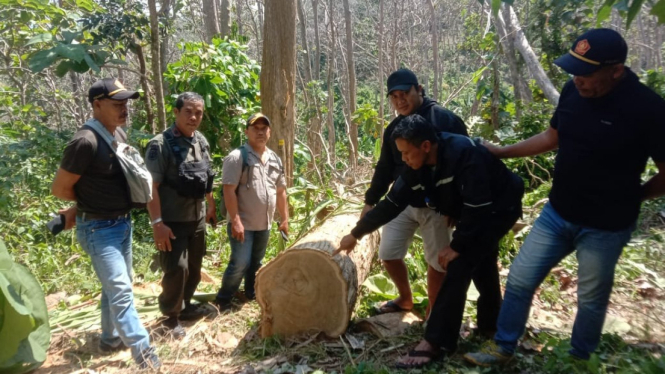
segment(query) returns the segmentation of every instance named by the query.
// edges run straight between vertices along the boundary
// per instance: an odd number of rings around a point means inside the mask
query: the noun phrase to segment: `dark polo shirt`
[[[591,99],[581,97],[572,81],[567,82],[562,91],[559,103],[551,121],[551,126],[559,131],[559,149],[556,157],[553,186],[550,195],[550,201],[555,210],[566,220],[579,225],[605,230],[616,231],[628,228],[635,222],[639,214],[642,192],[641,177],[650,156],[656,162],[665,161],[665,100],[639,81],[638,77],[628,68],[625,77],[607,96]]]
[[[113,216],[125,214],[131,209],[131,200],[126,179],[114,152],[105,141],[98,136],[91,128],[84,126],[77,131],[64,150],[64,154],[60,167],[64,170],[81,176],[74,186],[78,211],[93,214]],[[119,142],[126,143],[127,136],[121,128],[116,128],[115,139]]]

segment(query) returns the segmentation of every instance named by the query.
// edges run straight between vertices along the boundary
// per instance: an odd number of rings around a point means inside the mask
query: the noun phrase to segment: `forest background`
[[[86,98],[89,84],[102,77],[118,77],[127,87],[140,89],[142,98],[131,103],[128,130],[131,143],[143,150],[148,140],[171,123],[174,100],[179,92],[191,90],[205,97],[205,114],[201,129],[212,144],[216,169],[220,172],[223,156],[243,142],[244,120],[260,109],[274,121],[271,147],[283,157],[288,175],[292,243],[328,214],[359,207],[380,150],[382,130],[395,115],[385,97],[386,75],[403,66],[417,73],[428,95],[464,119],[471,134],[503,144],[515,143],[547,128],[561,88],[570,77],[553,64],[582,32],[594,27],[610,27],[622,33],[629,44],[628,65],[654,90],[665,97],[664,41],[665,1],[631,0],[422,0],[188,0],[0,0],[0,233],[14,259],[34,272],[46,294],[65,294],[51,310],[52,318],[61,322],[55,339],[77,355],[76,365],[88,366],[94,358],[80,353],[87,341],[70,333],[94,328],[93,318],[76,325],[66,311],[98,297],[100,290],[89,260],[70,231],[54,237],[45,229],[51,213],[68,205],[50,195],[50,186],[68,138],[91,114]],[[664,348],[665,244],[665,201],[660,199],[644,203],[637,231],[619,264],[613,304],[600,351],[583,370],[661,372],[665,369]],[[568,259],[548,277],[535,302],[536,308],[546,314],[553,331],[531,327],[525,359],[516,370],[569,372],[580,369],[565,358],[566,324],[574,314],[575,260]],[[527,181],[524,229],[502,241],[501,264],[507,268],[551,188],[554,153],[504,162]],[[310,367],[352,372],[382,371],[390,364],[381,358],[403,351],[402,346],[418,338],[418,329],[400,341],[378,341],[385,354],[351,352],[329,366],[315,364],[320,350],[308,356]],[[152,236],[146,211],[135,211],[134,218],[134,269],[138,288],[148,289],[158,283],[160,274],[153,264]],[[207,347],[220,355],[251,363],[278,355],[287,356],[285,365],[299,362],[288,344],[276,338],[267,342],[243,342],[235,349]],[[203,266],[213,281],[201,285],[202,292],[215,292],[230,251],[224,229],[209,230],[210,246]],[[355,314],[366,317],[374,302],[395,296],[394,289],[377,263]],[[419,310],[426,307],[423,276],[426,265],[417,239],[407,260]],[[267,261],[284,249],[274,234],[268,250]],[[230,325],[250,329],[257,321],[252,316]],[[459,360],[453,360],[452,367],[462,372],[469,369]],[[645,181],[657,171],[651,163],[644,175]],[[138,298],[149,308],[155,297]],[[467,316],[472,317],[474,300],[470,298]],[[253,348],[257,344],[264,346],[259,354]],[[176,354],[182,347],[161,354]],[[480,342],[468,339],[471,347]]]

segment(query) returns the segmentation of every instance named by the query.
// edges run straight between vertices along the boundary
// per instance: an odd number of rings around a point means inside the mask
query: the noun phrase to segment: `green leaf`
[[[492,13],[493,15],[497,15],[502,1],[500,0],[491,0],[491,5]]]
[[[96,72],[100,72],[101,70],[98,65],[94,62],[92,58],[89,54],[85,53],[84,56],[85,61],[90,68],[94,71]]]
[[[3,242],[0,239],[0,345],[4,347],[0,351],[0,372],[7,374],[18,374],[33,370],[40,366],[45,360],[50,341],[50,330],[48,322],[48,313],[43,292],[35,277],[24,267],[13,262]]]
[[[597,14],[597,20],[596,25],[597,27],[601,27],[601,23],[608,19],[611,14],[612,8],[615,3],[618,0],[606,0],[599,10]]]
[[[59,54],[55,52],[55,48],[51,48],[51,49],[39,51],[30,57],[28,64],[30,70],[36,73],[40,72],[47,67],[49,67],[57,58]]]
[[[641,9],[643,4],[645,0],[633,0],[628,11],[626,28],[629,29],[632,22]]]
[[[658,0],[658,1],[652,8],[650,12],[650,14],[656,16],[658,19],[658,23],[661,24],[665,24],[665,0]]]
[[[37,43],[45,42],[49,42],[53,40],[53,37],[51,33],[44,33],[36,36],[30,39],[26,44],[26,46],[31,45]]]
[[[85,54],[86,54],[84,46],[79,44],[59,44],[55,47],[55,51],[61,56],[76,62],[81,62],[84,58]]]

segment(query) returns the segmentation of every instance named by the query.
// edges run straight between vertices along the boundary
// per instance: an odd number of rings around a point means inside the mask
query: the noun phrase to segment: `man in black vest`
[[[175,339],[185,337],[185,332],[178,321],[195,319],[203,315],[203,310],[190,301],[201,279],[202,259],[206,252],[206,221],[216,225],[216,214],[214,201],[212,195],[212,159],[207,141],[197,130],[201,123],[204,109],[203,97],[195,93],[187,92],[178,96],[174,107],[175,121],[173,126],[153,138],[147,146],[146,164],[153,177],[153,199],[148,205],[155,243],[164,275],[162,279],[162,292],[159,297],[160,310],[167,318],[162,324]]]
[[[428,264],[427,279],[429,303],[430,308],[434,303],[444,277],[443,270],[438,263],[437,258],[439,251],[448,245],[450,238],[448,226],[452,224],[448,219],[426,208],[422,194],[415,194],[409,204],[402,213],[384,227],[378,255],[398,290],[399,297],[384,304],[378,308],[378,313],[385,313],[409,310],[413,307],[412,294],[409,283],[407,269],[404,259],[415,233],[418,228],[422,236],[425,255]],[[370,186],[365,195],[365,206],[361,214],[361,218],[385,195],[389,187],[406,168],[400,153],[391,137],[394,130],[407,115],[418,114],[424,118],[439,131],[468,135],[464,122],[452,112],[441,107],[433,100],[425,96],[424,88],[418,83],[416,75],[408,69],[399,69],[389,76],[387,82],[388,95],[392,106],[399,115],[385,128],[380,157],[375,169]]]
[[[89,90],[88,99],[93,109],[93,118],[77,131],[65,148],[62,161],[52,186],[53,195],[63,200],[76,201],[76,206],[62,212],[65,216],[66,230],[76,225],[77,238],[83,249],[90,257],[95,272],[102,285],[101,302],[101,333],[99,350],[106,354],[130,348],[134,359],[141,368],[157,368],[161,365],[150,343],[150,337],[140,320],[134,305],[132,286],[132,227],[130,211],[133,206],[126,177],[113,149],[91,126],[101,127],[119,143],[126,143],[127,135],[121,128],[126,124],[128,113],[128,99],[137,99],[140,95],[135,91],[128,91],[117,79],[105,78],[94,83]]]
[[[627,55],[627,45],[621,35],[611,29],[594,29],[580,36],[567,54],[556,60],[556,64],[574,77],[563,88],[559,102],[547,130],[522,142],[504,147],[488,146],[493,153],[501,158],[532,156],[558,148],[550,200],[533,226],[510,270],[495,337],[479,352],[466,354],[465,359],[479,365],[486,366],[505,363],[511,359],[525,327],[534,293],[552,268],[574,251],[578,260],[578,310],[573,328],[570,355],[586,361],[598,346],[612,288],[615,266],[635,227],[642,201],[665,194],[665,100],[641,83],[635,73],[624,65]],[[641,184],[641,176],[650,157],[660,171],[646,183]]]

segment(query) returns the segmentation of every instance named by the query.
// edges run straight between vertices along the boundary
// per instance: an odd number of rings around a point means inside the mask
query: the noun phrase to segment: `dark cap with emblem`
[[[117,100],[134,99],[138,99],[140,95],[139,92],[127,90],[120,81],[114,78],[105,78],[95,82],[90,88],[88,94],[88,100],[91,104],[94,100],[107,99]]]
[[[419,84],[416,75],[412,71],[408,69],[402,68],[390,74],[387,80],[387,94],[389,94],[393,91],[398,90],[405,91],[409,91],[412,86],[419,86]]]
[[[590,74],[600,69],[602,67],[626,62],[627,53],[627,45],[621,34],[611,29],[601,28],[588,31],[577,38],[568,53],[553,62],[569,74],[577,76],[582,76]]]
[[[260,120],[264,121],[266,125],[271,126],[270,121],[268,117],[262,113],[258,112],[249,117],[248,121],[247,119],[246,126],[248,127],[253,125]]]

